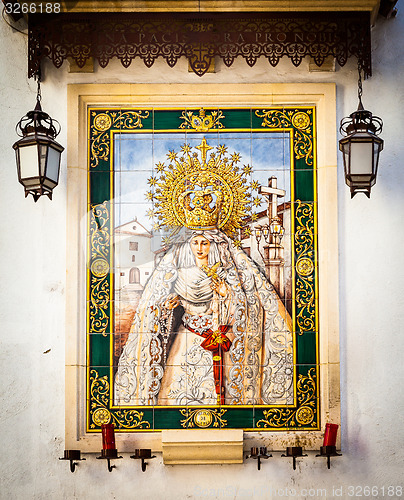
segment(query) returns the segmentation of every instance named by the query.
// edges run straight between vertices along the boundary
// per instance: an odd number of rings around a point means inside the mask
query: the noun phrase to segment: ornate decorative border
[[[201,427],[241,427],[247,430],[284,430],[292,428],[304,430],[319,429],[319,386],[317,336],[312,334],[318,330],[317,297],[315,185],[316,167],[314,131],[315,123],[315,108],[301,107],[275,107],[263,109],[244,110],[249,115],[248,124],[253,119],[252,129],[256,131],[288,131],[292,140],[294,186],[292,190],[294,237],[295,294],[296,308],[294,317],[296,382],[296,405],[281,407],[254,406],[254,423],[251,416],[243,417],[242,413],[251,409],[246,406],[228,406],[219,409],[205,408],[120,408],[112,406],[110,380],[111,372],[109,366],[113,328],[111,304],[113,285],[111,270],[112,221],[110,200],[113,192],[111,170],[113,166],[111,151],[113,133],[141,129],[150,132],[158,117],[158,113],[170,112],[175,124],[170,131],[187,128],[189,132],[218,131],[226,132],[236,128],[235,124],[227,121],[227,110],[199,109],[194,110],[174,109],[161,110],[143,109],[89,109],[89,137],[91,144],[89,151],[89,201],[91,209],[89,219],[89,247],[90,267],[88,275],[88,393],[87,432],[99,432],[101,424],[112,420],[120,431],[133,432],[159,430],[163,421],[166,428]],[[105,180],[107,188],[99,194],[100,176]],[[300,185],[306,186],[309,180],[311,194],[308,198]],[[92,362],[95,351],[97,355],[97,363]],[[160,417],[156,418],[156,412],[163,412]],[[306,175],[302,182],[299,175]]]
[[[89,333],[101,333],[105,335],[108,329],[110,322],[109,312],[110,308],[110,288],[111,290],[109,255],[111,239],[111,222],[109,206],[111,202],[107,201],[103,203],[93,206],[90,215],[90,265],[89,274],[90,285],[89,308]]]
[[[295,267],[297,275],[296,282],[296,314],[297,332],[300,336],[305,332],[316,332],[315,285],[315,263],[314,220],[314,204],[304,203],[298,200],[295,212],[296,229],[294,238],[295,240],[295,251],[297,258]]]

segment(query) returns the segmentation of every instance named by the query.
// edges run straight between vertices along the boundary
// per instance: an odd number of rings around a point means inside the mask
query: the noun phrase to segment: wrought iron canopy
[[[56,67],[60,67],[65,59],[70,58],[81,68],[90,57],[96,59],[101,67],[106,67],[111,58],[117,57],[126,68],[137,58],[141,58],[147,67],[151,67],[158,57],[164,58],[169,66],[173,67],[181,56],[187,57],[193,71],[200,76],[204,75],[215,57],[220,57],[227,66],[231,66],[237,57],[243,57],[249,66],[253,66],[260,57],[265,57],[272,66],[276,66],[282,57],[289,57],[294,65],[298,66],[306,56],[311,56],[319,67],[328,56],[333,56],[342,67],[350,56],[356,56],[367,77],[371,75],[370,12],[289,13],[182,13],[97,13],[89,14],[75,13],[55,15],[29,15],[29,64],[28,73],[31,78],[38,72],[42,58],[49,58]]]

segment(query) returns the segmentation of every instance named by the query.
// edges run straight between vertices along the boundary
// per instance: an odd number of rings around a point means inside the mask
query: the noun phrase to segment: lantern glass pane
[[[343,160],[345,173],[345,177],[347,177],[349,170],[349,159],[350,143],[340,141],[339,146],[340,151],[342,151],[343,155]]]
[[[381,152],[381,146],[379,143],[375,143],[374,146],[374,169],[376,174],[377,172],[378,165],[380,150]]]
[[[43,176],[45,175],[46,163],[46,159],[48,147],[49,146],[41,144],[38,146],[39,150],[40,170],[40,175]]]
[[[60,159],[61,153],[53,148],[52,146],[49,146],[48,157],[48,162],[46,176],[48,178],[56,183],[58,183],[59,170]]]
[[[21,147],[19,148],[20,166],[20,174],[22,179],[39,176],[38,155],[37,144],[32,144],[32,145]]]
[[[351,175],[372,175],[373,155],[373,142],[359,142],[353,141],[351,144],[351,160],[350,171]]]

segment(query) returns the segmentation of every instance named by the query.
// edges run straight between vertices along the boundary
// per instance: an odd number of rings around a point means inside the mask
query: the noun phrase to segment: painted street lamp
[[[274,238],[275,244],[280,244],[281,241],[285,231],[283,225],[282,227],[282,222],[280,218],[278,217],[274,217],[271,221],[269,228],[270,228],[270,231]]]

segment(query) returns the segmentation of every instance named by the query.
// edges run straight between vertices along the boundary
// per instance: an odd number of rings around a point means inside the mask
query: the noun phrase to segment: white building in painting
[[[126,223],[115,228],[114,235],[115,281],[115,290],[119,291],[127,287],[139,291],[143,289],[153,269],[154,253],[151,248],[152,234],[135,218],[131,221]]]
[[[141,296],[146,283],[153,270],[154,256],[152,249],[152,235],[136,218],[115,228],[114,233],[114,252],[115,272],[114,301],[114,331],[118,334],[115,339],[114,352],[117,360],[126,341]]]

